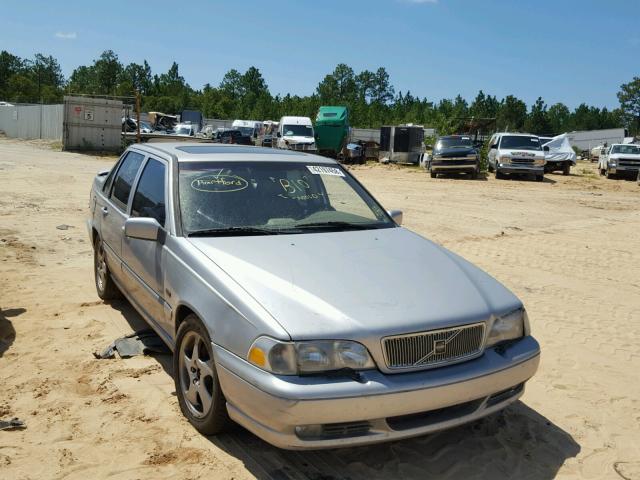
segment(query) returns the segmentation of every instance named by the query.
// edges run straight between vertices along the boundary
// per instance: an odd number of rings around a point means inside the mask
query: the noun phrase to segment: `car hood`
[[[190,242],[221,268],[265,308],[276,321],[287,331],[293,340],[332,338],[357,340],[413,332],[487,320],[494,314],[503,314],[523,305],[512,293],[491,277],[451,252],[403,228],[390,228],[361,231],[312,233],[296,235],[190,238]]]
[[[463,148],[459,147],[457,148],[448,148],[438,149],[434,150],[433,154],[438,156],[449,157],[453,157],[464,156],[474,154],[474,155],[478,152],[472,147],[467,147]]]

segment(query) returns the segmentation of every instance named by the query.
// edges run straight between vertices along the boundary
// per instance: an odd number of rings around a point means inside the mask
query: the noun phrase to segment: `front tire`
[[[99,298],[103,300],[110,300],[122,298],[122,294],[112,279],[106,260],[106,255],[103,243],[100,237],[96,237],[94,248],[94,275],[96,290]]]
[[[565,163],[563,167],[563,171],[562,172],[564,176],[569,176],[570,174],[570,165],[569,163]]]
[[[495,179],[503,179],[505,178],[504,174],[497,169],[495,169]]]
[[[182,413],[199,432],[205,435],[214,435],[223,431],[229,426],[230,422],[226,408],[226,401],[219,382],[215,365],[211,341],[207,330],[196,315],[188,315],[179,327],[176,342],[173,361],[174,381],[179,404]]]
[[[535,180],[538,182],[543,182],[544,180],[544,175],[536,175]]]
[[[605,177],[608,179],[614,179],[616,178],[616,174],[611,173],[609,169],[607,168],[605,172]]]

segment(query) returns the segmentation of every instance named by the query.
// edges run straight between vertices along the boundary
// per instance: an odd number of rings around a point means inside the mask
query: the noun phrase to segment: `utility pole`
[[[141,143],[140,130],[140,95],[139,90],[136,90],[136,96],[135,94],[136,102],[136,106],[137,128],[137,134],[136,132],[137,143]]]

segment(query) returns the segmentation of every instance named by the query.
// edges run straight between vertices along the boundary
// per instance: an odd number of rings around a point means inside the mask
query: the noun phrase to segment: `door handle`
[[[103,214],[103,215],[107,215],[109,212],[107,207],[105,206],[104,205],[101,209],[101,210]]]

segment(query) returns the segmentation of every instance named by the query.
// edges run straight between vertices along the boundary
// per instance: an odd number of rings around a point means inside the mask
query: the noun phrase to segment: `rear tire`
[[[204,435],[214,435],[222,432],[229,427],[231,421],[226,410],[226,401],[219,382],[213,354],[211,340],[206,328],[197,316],[192,314],[185,318],[178,330],[173,360],[174,381],[179,405],[183,414],[196,429]]]
[[[106,260],[106,254],[102,240],[97,235],[94,246],[94,275],[96,290],[100,299],[105,300],[112,300],[122,298],[122,294],[112,279]]]

